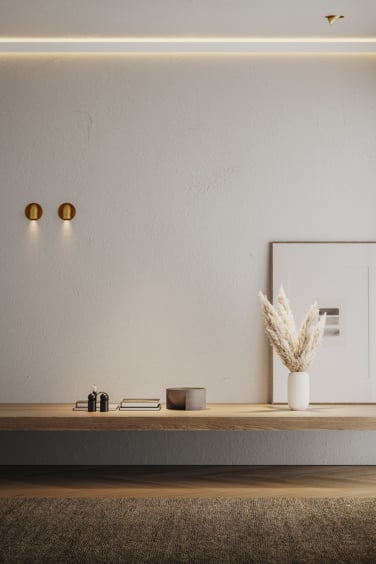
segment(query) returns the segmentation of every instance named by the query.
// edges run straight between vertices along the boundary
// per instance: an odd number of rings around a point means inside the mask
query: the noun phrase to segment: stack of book
[[[73,410],[78,411],[88,411],[88,400],[77,400],[73,408]],[[109,403],[109,411],[115,411],[119,408],[119,404],[115,403]],[[98,398],[97,405],[97,411],[99,411],[99,400]]]
[[[120,404],[120,411],[139,411],[137,410],[146,411],[157,411],[161,410],[160,399],[152,398],[124,398]]]

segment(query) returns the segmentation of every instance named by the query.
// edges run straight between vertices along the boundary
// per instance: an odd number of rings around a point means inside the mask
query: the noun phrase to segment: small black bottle
[[[93,392],[88,395],[88,412],[95,412],[96,410],[96,404],[97,394],[94,392]]]
[[[101,412],[105,412],[109,411],[109,395],[106,393],[102,393],[100,397],[100,410]]]

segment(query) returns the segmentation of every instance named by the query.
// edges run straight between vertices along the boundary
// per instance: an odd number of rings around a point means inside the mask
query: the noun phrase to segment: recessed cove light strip
[[[181,38],[155,38],[151,37],[123,38],[49,38],[45,37],[25,38],[0,38],[0,53],[102,53],[235,53],[249,53],[264,52],[268,53],[289,52],[335,52],[376,52],[376,38],[372,37],[368,38],[326,38],[322,37],[312,38],[225,38]]]

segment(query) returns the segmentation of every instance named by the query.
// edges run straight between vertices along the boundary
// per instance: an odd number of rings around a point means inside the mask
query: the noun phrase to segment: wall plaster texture
[[[376,123],[376,57],[372,55],[171,55],[100,56],[52,55],[0,56],[0,204],[3,211],[1,224],[0,362],[2,402],[71,402],[86,395],[94,382],[115,401],[131,395],[164,396],[164,389],[175,386],[206,386],[208,402],[265,402],[271,400],[270,355],[263,331],[257,292],[270,289],[270,242],[274,240],[375,240]],[[31,226],[22,213],[31,200],[41,203],[45,213],[38,224]],[[71,225],[63,225],[56,212],[63,201],[72,201],[78,213]],[[228,455],[228,463],[247,459],[241,453],[249,442],[245,433],[237,442],[238,456]],[[295,448],[285,433],[282,443],[294,459]],[[193,455],[195,438],[185,437],[194,461],[206,457]],[[319,440],[313,453],[326,457]],[[207,460],[222,460],[218,441],[218,453]],[[370,460],[366,449],[361,460]],[[265,434],[257,434],[257,446]],[[160,453],[148,460],[161,460]]]

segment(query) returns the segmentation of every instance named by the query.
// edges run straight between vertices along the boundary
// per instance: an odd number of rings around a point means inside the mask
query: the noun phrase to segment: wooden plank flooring
[[[68,466],[64,467],[0,467],[0,497],[10,496],[29,497],[39,496],[52,497],[241,497],[337,497],[348,496],[365,497],[376,496],[376,466],[176,466],[126,466],[77,467]]]

